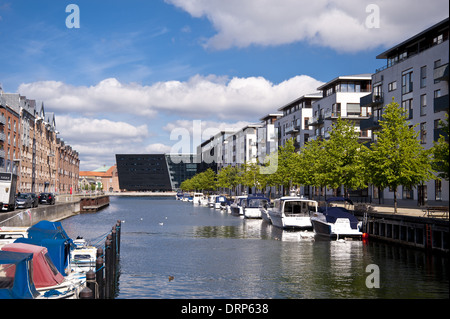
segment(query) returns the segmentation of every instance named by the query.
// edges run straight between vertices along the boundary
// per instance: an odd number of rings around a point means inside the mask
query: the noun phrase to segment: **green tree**
[[[293,139],[287,140],[285,146],[279,146],[278,150],[275,155],[277,157],[278,165],[276,172],[271,176],[271,183],[284,186],[284,190],[285,194],[287,189],[288,191],[292,185],[297,174],[296,173],[297,165],[299,157],[295,150]]]
[[[444,179],[448,181],[449,179],[449,143],[448,139],[449,133],[449,116],[447,112],[446,116],[445,121],[440,121],[440,124],[443,134],[440,134],[438,141],[434,143],[434,147],[433,152],[434,153],[433,166],[434,170],[438,172],[438,177]]]
[[[212,191],[216,189],[217,188],[216,173],[210,168],[207,169],[207,170],[199,174],[197,174],[199,179],[200,189],[203,190],[208,190]]]
[[[397,188],[401,185],[412,188],[417,185],[434,178],[432,167],[431,151],[423,148],[417,138],[418,134],[413,127],[409,127],[409,124],[406,119],[405,112],[394,100],[384,108],[383,120],[380,121],[381,131],[377,133],[377,141],[371,145],[371,150],[365,152],[364,162],[369,180],[373,185],[382,188],[388,187],[394,191],[394,213],[397,213]]]
[[[231,190],[235,190],[235,187],[240,184],[239,183],[238,168],[230,165],[229,166],[223,167],[219,172],[217,175],[217,186],[220,187],[224,188],[228,188]]]
[[[366,147],[358,142],[359,135],[350,121],[342,120],[340,116],[333,124],[329,139],[324,142],[324,155],[321,159],[324,166],[322,170],[326,185],[335,190],[343,185],[345,190],[345,195],[348,196],[348,189],[355,189],[368,186],[364,183],[363,173],[363,165],[361,157],[361,149]]]
[[[296,175],[295,179],[299,184],[303,185],[307,185],[321,188],[326,186],[325,172],[324,161],[325,151],[324,146],[324,142],[319,139],[315,139],[308,142],[302,147],[300,152],[299,159],[297,163]]]

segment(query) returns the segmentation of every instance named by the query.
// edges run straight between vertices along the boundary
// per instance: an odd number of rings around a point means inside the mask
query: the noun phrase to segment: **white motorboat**
[[[243,212],[244,218],[257,218],[257,219],[261,218],[261,212],[260,208],[266,206],[270,201],[269,199],[263,196],[249,196],[244,203],[243,208]]]
[[[0,248],[5,245],[11,243],[13,243],[16,239],[21,238],[27,238],[28,236],[28,227],[18,227],[6,226],[4,227],[0,227]]]
[[[321,207],[319,211],[315,213],[311,218],[311,222],[315,233],[319,235],[323,235],[332,238],[340,239],[348,237],[353,237],[362,238],[362,222],[359,222],[357,218],[344,207],[337,206],[331,207],[328,205],[325,207]],[[353,204],[350,200],[340,197],[327,199],[328,204],[332,202],[343,201]]]
[[[228,199],[226,197],[222,195],[218,195],[215,199],[214,208],[217,209],[226,209],[226,208],[228,204]]]
[[[87,272],[90,270],[95,270],[96,265],[97,253],[97,248],[93,246],[88,245],[85,239],[81,238],[78,238],[73,241],[75,248],[70,250],[70,264],[72,272]]]
[[[230,210],[231,214],[238,216],[243,215],[243,207],[242,207],[248,196],[247,195],[243,195],[241,196],[237,196],[236,195],[235,200],[230,206]]]
[[[203,205],[204,201],[205,201],[205,197],[203,193],[194,193],[193,198],[193,204],[197,206]]]
[[[268,211],[272,224],[277,227],[285,229],[312,229],[311,218],[312,214],[318,211],[318,205],[317,201],[306,199],[302,197],[291,196],[287,196],[274,200],[274,207]]]
[[[216,198],[220,195],[210,195],[208,201],[208,206],[211,208],[215,208],[215,206]]]

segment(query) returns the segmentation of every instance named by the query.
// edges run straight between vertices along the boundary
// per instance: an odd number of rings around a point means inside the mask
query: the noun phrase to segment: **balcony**
[[[313,120],[308,124],[311,126],[320,125],[324,123],[324,119],[323,115],[318,115],[320,116],[315,116],[311,119]]]
[[[291,125],[287,127],[286,126],[285,133],[286,134],[294,133],[298,132],[298,130],[295,125],[291,124],[293,125]]]
[[[373,93],[372,93],[360,98],[360,103],[361,107],[371,107],[375,105],[382,104],[384,101],[384,94],[382,93],[378,93],[374,95]]]
[[[5,141],[6,140],[6,136],[4,132],[0,132],[0,141]]]
[[[445,64],[440,66],[434,69],[434,80],[441,80],[448,81],[449,79],[449,67],[448,63]]]
[[[370,118],[366,119],[360,121],[360,129],[361,131],[372,130],[376,130],[381,128],[380,124],[379,123],[380,119],[378,118],[374,118],[372,115]]]
[[[5,158],[6,154],[5,155],[5,150],[4,149],[0,149],[0,158]]]
[[[0,124],[5,125],[6,125],[6,119],[4,115],[2,114],[0,114]]]
[[[449,110],[449,96],[448,94],[446,95],[435,98],[434,99],[434,112],[447,111]]]

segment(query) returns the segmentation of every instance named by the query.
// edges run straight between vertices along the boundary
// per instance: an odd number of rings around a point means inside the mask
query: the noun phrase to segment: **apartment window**
[[[426,109],[427,103],[426,94],[424,94],[420,96],[420,115],[422,116],[426,115]]]
[[[413,71],[411,70],[403,73],[402,78],[402,94],[406,94],[412,92],[413,90]]]
[[[433,45],[435,45],[439,44],[443,42],[443,34],[438,35],[437,37],[433,38]]]
[[[420,75],[420,87],[422,88],[426,87],[426,81],[427,75],[426,77],[427,68],[428,67],[424,66],[422,68],[421,66]]]
[[[441,96],[441,90],[439,89],[437,90],[435,90],[434,93],[434,98],[437,98]]]
[[[406,118],[408,119],[412,119],[413,117],[412,100],[413,99],[407,99],[409,100],[405,100],[402,102],[402,106],[405,112]]]
[[[360,116],[361,112],[360,104],[356,103],[347,103],[347,116]]]
[[[440,60],[436,60],[434,63],[434,69],[439,68],[441,65],[441,60],[439,59]],[[436,84],[440,82],[440,80],[434,79],[434,84]]]
[[[396,90],[397,86],[397,81],[394,81],[388,84],[388,90],[389,92],[395,90]]]
[[[402,193],[403,193],[402,196],[403,194],[403,199],[413,199],[413,190],[410,188],[406,186],[403,186]]]
[[[377,98],[375,97],[381,97],[382,93],[382,84],[376,84],[378,85],[374,85],[373,90],[373,96],[376,100]]]
[[[421,144],[426,144],[426,138],[427,134],[426,127],[426,123],[421,123],[420,126],[420,140]]]
[[[435,200],[442,200],[442,184],[441,180],[437,179],[435,181]]]

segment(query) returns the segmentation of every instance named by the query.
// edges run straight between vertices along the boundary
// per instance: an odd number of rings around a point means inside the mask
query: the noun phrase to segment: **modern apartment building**
[[[265,163],[267,156],[277,151],[278,147],[278,135],[277,120],[284,115],[281,113],[271,113],[264,116],[260,119],[261,125],[257,130],[257,156],[259,163]]]
[[[0,90],[0,172],[12,172],[18,176],[17,192],[33,192],[37,193],[48,191],[60,193],[78,192],[79,159],[78,153],[60,139],[58,140],[54,113],[45,112],[43,103],[38,103],[16,93],[5,93]]]
[[[294,144],[296,151],[299,151],[302,146],[308,141],[309,137],[314,134],[313,128],[310,124],[313,116],[312,103],[321,99],[322,97],[322,92],[314,93],[304,95],[277,109],[283,112],[283,116],[277,120],[278,134],[279,145],[284,146],[287,140],[294,139]]]
[[[262,127],[262,124],[249,124],[238,131],[228,136],[223,143],[224,143],[224,166],[231,165],[239,165],[247,163],[257,163],[258,152],[257,143],[258,138],[257,133],[258,129]]]
[[[216,169],[220,169],[224,165],[225,161],[225,142],[228,137],[234,133],[234,131],[220,131],[220,132],[211,137],[207,140],[197,147],[197,154],[196,163],[216,164],[217,165]]]
[[[317,100],[312,103],[312,111],[313,109],[312,119],[309,123],[313,128],[313,136],[309,137],[312,139],[325,139],[329,138],[333,123],[340,117],[352,122],[356,130],[360,132],[360,138],[362,142],[372,139],[370,130],[360,130],[360,121],[366,119],[370,116],[368,107],[360,105],[360,98],[371,93],[371,83],[372,79],[371,74],[359,74],[357,75],[339,76],[319,87],[318,90],[322,91],[322,98]]]
[[[371,94],[361,98],[361,108],[368,108],[371,115],[369,119],[361,122],[361,129],[374,131],[374,139],[376,139],[376,131],[380,129],[379,120],[382,119],[384,106],[392,101],[392,98],[403,107],[411,125],[415,125],[421,143],[425,149],[429,149],[439,137],[439,121],[444,118],[449,109],[449,92],[448,88],[449,74],[449,18],[440,22],[378,55],[376,59],[386,59],[386,65],[375,72],[372,76],[372,90]],[[448,181],[438,179],[426,183],[416,188],[401,187],[400,197],[404,200],[421,204],[429,203],[448,204],[449,192],[449,186]],[[393,192],[388,189],[380,190],[370,187],[372,198],[387,201],[393,198]]]

